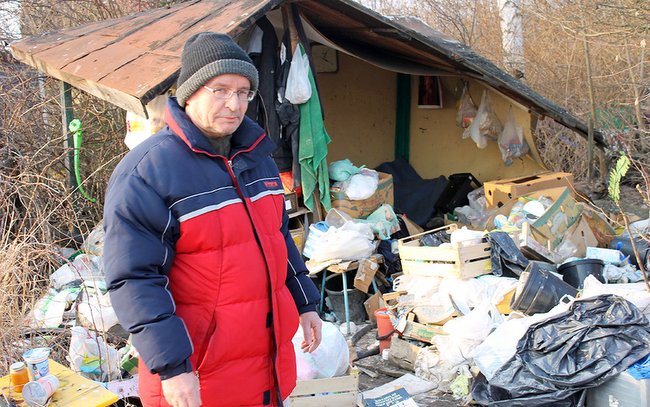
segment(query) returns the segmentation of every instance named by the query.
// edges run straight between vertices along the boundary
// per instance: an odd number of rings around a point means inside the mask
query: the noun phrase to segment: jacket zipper
[[[239,153],[251,151],[262,140],[265,135],[263,135],[248,149],[236,152],[229,160],[222,156],[227,165],[228,171],[235,186],[236,190],[241,198],[249,218],[253,227],[253,232],[257,242],[261,250],[267,266],[267,274],[269,285],[269,296],[271,304],[271,311],[274,315],[273,308],[274,304],[273,297],[271,279],[271,270],[264,254],[264,250],[257,232],[254,221],[247,203],[238,182],[232,165],[233,164],[233,160]],[[273,324],[273,332],[272,336],[273,342],[273,353],[272,357],[273,367],[273,376],[275,384],[278,406],[283,406],[283,401],[281,397],[281,393],[279,381],[276,368],[276,363],[278,347],[277,340],[277,329],[275,329],[275,324]]]

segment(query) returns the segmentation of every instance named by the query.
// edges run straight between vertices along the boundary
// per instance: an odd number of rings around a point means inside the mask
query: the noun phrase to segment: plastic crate
[[[455,248],[448,248],[420,246],[420,238],[429,233],[445,230],[450,233],[457,229],[457,225],[453,224],[440,228],[414,235],[398,240],[398,249],[403,272],[407,275],[434,276],[444,277],[449,276],[455,276],[462,279],[467,279],[491,272],[491,245],[487,242]]]

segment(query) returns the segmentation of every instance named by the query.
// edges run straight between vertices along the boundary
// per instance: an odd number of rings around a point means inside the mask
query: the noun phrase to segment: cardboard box
[[[406,340],[400,338],[396,335],[392,336],[388,361],[398,366],[409,371],[414,371],[415,360],[416,360],[418,354],[422,348],[413,344]]]
[[[288,214],[289,213],[293,213],[297,211],[298,209],[298,202],[296,192],[289,192],[291,193],[286,193],[284,194],[285,204],[285,208]]]
[[[420,238],[427,233],[446,229],[450,233],[458,227],[454,224],[398,240],[398,247],[402,270],[406,275],[437,276],[441,277],[450,276],[455,276],[462,279],[467,279],[491,272],[491,247],[489,243],[483,243],[455,248],[420,246]]]
[[[290,220],[289,228],[290,227],[289,231],[297,248],[300,253],[302,253],[304,247],[305,241],[305,228],[302,222],[298,219],[295,218]]]
[[[484,186],[487,208],[501,207],[502,205],[511,200],[543,189],[562,187],[568,187],[573,196],[573,190],[572,185],[574,176],[570,173],[558,172],[546,172],[537,174],[531,176],[485,182]]]
[[[343,191],[338,188],[330,188],[331,202],[332,208],[336,208],[346,213],[355,219],[364,218],[368,216],[383,204],[388,204],[392,206],[394,202],[393,184],[392,175],[384,173],[378,172],[379,177],[377,190],[370,198],[363,200],[349,200]]]
[[[421,324],[416,322],[410,321],[406,321],[405,327],[401,333],[403,337],[433,344],[433,338],[437,335],[445,335],[444,329],[440,326],[434,325]]]
[[[364,293],[368,293],[369,288],[379,267],[379,263],[372,258],[359,260],[359,265],[356,272],[354,281],[353,286]]]
[[[550,251],[556,248],[561,242],[565,234],[574,224],[580,217],[582,213],[582,207],[573,199],[570,188],[563,187],[540,190],[523,196],[527,197],[537,199],[543,196],[551,199],[554,203],[546,212],[531,225],[531,236]],[[508,216],[517,200],[513,199],[504,203],[498,210],[494,212],[487,222],[488,227],[493,224],[495,215],[501,214]]]

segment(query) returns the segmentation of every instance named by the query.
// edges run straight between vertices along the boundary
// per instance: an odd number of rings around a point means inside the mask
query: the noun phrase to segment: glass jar
[[[12,388],[15,392],[21,393],[24,385],[29,382],[29,377],[27,368],[24,362],[15,362],[10,367],[10,380]]]

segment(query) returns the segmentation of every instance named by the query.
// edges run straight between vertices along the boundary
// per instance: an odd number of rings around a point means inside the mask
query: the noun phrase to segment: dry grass
[[[110,173],[125,149],[117,136],[123,131],[122,111],[81,93],[74,93],[76,114],[84,124],[84,143],[80,152],[82,180],[85,188],[99,202],[94,204],[84,200],[78,192],[71,190],[68,181],[69,177],[64,164],[70,150],[64,146],[65,135],[61,131],[58,87],[53,81],[45,81],[41,88],[34,72],[11,62],[2,61],[0,65],[0,171],[0,305],[2,312],[0,323],[0,372],[7,372],[10,363],[20,359],[24,349],[36,346],[50,346],[53,359],[65,364],[69,341],[69,331],[65,329],[36,332],[28,328],[25,321],[37,300],[48,290],[50,274],[66,261],[61,254],[61,247],[67,247],[76,250],[83,239],[102,217],[103,193]],[[81,110],[78,106],[93,106]]]

